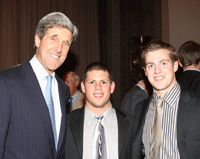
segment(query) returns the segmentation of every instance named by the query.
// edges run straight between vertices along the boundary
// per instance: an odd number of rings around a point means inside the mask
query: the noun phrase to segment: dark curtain
[[[99,61],[99,47],[97,17],[97,2],[94,0],[29,0],[0,0],[0,71],[10,68],[16,65],[24,62],[27,58],[31,58],[35,53],[33,46],[34,42],[35,29],[40,19],[47,14],[54,11],[58,11],[63,13],[67,15],[70,19],[78,28],[80,33],[76,42],[72,46],[69,53],[67,58],[63,65],[56,71],[60,76],[67,71],[74,71],[82,77],[85,67],[90,63],[95,61]]]

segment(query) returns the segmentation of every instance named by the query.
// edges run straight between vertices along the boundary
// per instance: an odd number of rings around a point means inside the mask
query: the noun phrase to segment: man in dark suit
[[[70,92],[68,87],[54,72],[66,59],[72,41],[76,39],[78,32],[77,28],[73,24],[63,13],[55,12],[47,15],[41,19],[36,29],[35,38],[35,45],[36,53],[32,59],[29,59],[21,65],[1,72],[0,75],[0,124],[1,129],[0,134],[0,158],[4,159],[60,159],[64,158],[65,133],[65,116],[66,118],[65,107],[66,103],[69,97]]]
[[[179,64],[182,68],[183,66],[183,72],[179,75],[177,76],[177,80],[179,83],[182,89],[195,92],[199,94],[200,94],[200,44],[197,43],[193,41],[188,41],[186,42],[180,46],[178,53],[179,57]]]
[[[134,110],[136,105],[140,102],[146,99],[151,91],[150,85],[145,76],[143,69],[139,71],[138,77],[136,77],[136,83],[125,95],[122,101],[121,106],[121,110],[127,112],[132,115],[134,115],[135,111]]]
[[[151,97],[140,103],[136,107],[135,111],[140,112],[136,116],[138,123],[138,128],[134,142],[134,147],[133,151],[136,159],[140,159],[143,153],[146,159],[153,158],[161,158],[186,159],[199,158],[200,154],[199,148],[200,142],[200,96],[181,89],[175,77],[175,73],[178,68],[178,57],[174,47],[161,41],[154,40],[148,44],[142,53],[143,64],[146,75],[153,88],[153,93]]]
[[[102,154],[102,159],[106,158],[119,159],[132,159],[134,154],[132,152],[133,147],[133,142],[135,131],[135,121],[133,116],[124,113],[117,109],[113,107],[110,101],[110,95],[114,92],[115,84],[113,80],[109,70],[107,66],[101,63],[97,62],[91,64],[86,68],[82,83],[81,84],[82,91],[86,94],[86,106],[80,109],[75,110],[67,115],[67,133],[66,137],[67,143],[65,152],[66,158],[81,159],[92,159],[100,155],[99,158]],[[99,123],[103,126],[104,133],[99,130],[99,134],[103,134],[105,135],[98,140],[95,139],[97,126]],[[102,139],[101,145],[99,148],[96,144]],[[98,118],[101,117],[102,121],[99,122]],[[96,151],[97,148],[100,151]]]

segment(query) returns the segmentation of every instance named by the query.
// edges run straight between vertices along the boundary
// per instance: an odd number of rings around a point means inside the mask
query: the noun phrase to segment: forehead
[[[74,74],[70,73],[69,72],[66,76],[67,79],[73,79],[74,78]]]
[[[62,38],[64,40],[69,40],[69,38],[72,38],[72,34],[70,30],[66,28],[59,26],[55,26],[57,27],[53,26],[55,27],[49,28],[47,30],[46,35],[51,36],[58,36]]]
[[[145,61],[146,63],[150,62],[154,62],[160,60],[166,60],[164,59],[169,60],[171,61],[170,56],[170,54],[168,50],[164,49],[161,49],[157,50],[148,52],[145,56]]]
[[[88,71],[87,74],[86,80],[90,80],[91,79],[95,80],[104,79],[108,79],[109,81],[109,76],[108,71],[98,70],[91,70],[93,71]]]

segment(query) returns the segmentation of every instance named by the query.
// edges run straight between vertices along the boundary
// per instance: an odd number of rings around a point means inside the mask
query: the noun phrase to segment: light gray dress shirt
[[[110,103],[110,107],[105,113],[101,114],[105,117],[102,120],[102,124],[104,127],[105,136],[106,140],[107,154],[107,159],[118,159],[118,127],[117,118],[115,110],[112,106]],[[83,159],[94,159],[93,154],[93,140],[94,132],[97,120],[96,121],[95,116],[97,116],[97,114],[95,114],[88,109],[86,105],[85,109],[84,124],[83,144]]]

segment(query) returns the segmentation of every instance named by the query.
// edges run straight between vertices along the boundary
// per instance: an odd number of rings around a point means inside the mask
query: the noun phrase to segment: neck
[[[187,67],[183,67],[183,70],[192,69],[196,69],[200,70],[200,66],[198,65],[193,65],[195,64],[188,66]]]
[[[76,91],[70,92],[70,96],[72,96],[76,94],[78,90],[74,90]]]
[[[87,103],[87,100],[86,103],[86,107],[95,114],[102,114],[106,112],[109,108],[111,106],[110,102],[106,105],[104,107],[100,107],[98,108],[91,105]]]

